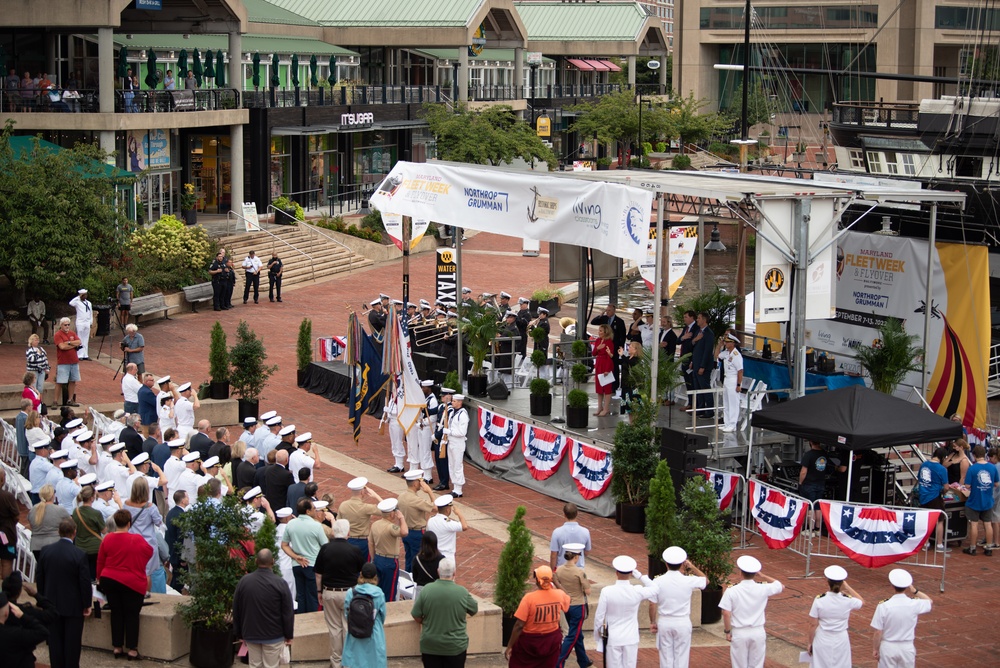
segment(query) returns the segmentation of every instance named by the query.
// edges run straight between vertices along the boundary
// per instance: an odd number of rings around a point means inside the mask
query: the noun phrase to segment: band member
[[[432,489],[436,491],[448,491],[450,482],[449,471],[449,465],[447,453],[447,440],[444,436],[449,427],[449,422],[453,411],[451,401],[456,390],[442,386],[440,402],[437,411],[437,418],[432,442],[435,467],[438,472],[439,484]]]

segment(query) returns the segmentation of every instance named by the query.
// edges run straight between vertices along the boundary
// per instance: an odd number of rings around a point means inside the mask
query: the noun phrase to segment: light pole
[[[639,166],[642,167],[642,160],[644,153],[642,138],[642,106],[643,101],[639,86],[643,84],[636,83],[636,91],[638,102],[638,144],[637,148],[639,156]],[[647,62],[646,67],[652,71],[658,70],[660,66],[660,62],[654,59]],[[631,165],[626,166],[631,168]]]

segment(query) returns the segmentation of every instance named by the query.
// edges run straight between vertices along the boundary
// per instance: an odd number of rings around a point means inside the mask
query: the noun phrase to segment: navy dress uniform
[[[725,590],[719,605],[723,612],[726,636],[731,641],[730,652],[732,668],[763,668],[766,654],[765,611],[768,598],[783,591],[783,585],[772,578],[761,576],[767,582],[758,582],[753,578],[760,573],[761,565],[756,558],[745,555],[737,559],[737,568],[743,573],[743,579]]]
[[[398,557],[400,546],[400,539],[409,533],[403,514],[397,511],[398,500],[389,498],[379,502],[377,507],[382,517],[372,524],[369,536],[370,550],[373,555],[372,559],[378,574],[378,585],[385,596],[386,602],[393,602],[396,598],[399,567]]]
[[[915,666],[916,654],[914,643],[915,630],[919,615],[926,614],[932,610],[932,600],[913,586],[913,578],[906,570],[897,568],[890,571],[888,578],[896,591],[895,595],[879,603],[870,624],[875,631],[873,645],[878,645],[875,654],[879,668],[898,668]],[[906,595],[912,589],[913,598]]]
[[[434,487],[434,491],[444,491],[449,489],[450,477],[446,442],[443,442],[443,437],[452,413],[451,399],[456,390],[450,388],[442,387],[440,400],[432,445],[434,463],[438,473],[439,484]]]

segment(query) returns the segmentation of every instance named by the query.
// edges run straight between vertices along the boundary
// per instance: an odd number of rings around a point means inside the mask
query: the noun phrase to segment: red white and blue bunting
[[[610,485],[612,476],[612,459],[610,454],[607,450],[573,441],[571,446],[570,461],[571,474],[579,492],[583,498],[589,500],[603,495]]]
[[[718,498],[720,511],[724,511],[728,509],[738,485],[740,477],[738,474],[718,471],[712,471],[698,468],[696,472],[703,474],[708,482],[712,485]]]
[[[550,477],[558,468],[569,446],[576,441],[566,436],[532,426],[526,426],[522,439],[522,449],[530,474],[537,480],[544,480]]]
[[[479,445],[484,458],[488,463],[504,459],[509,456],[514,449],[517,441],[525,427],[523,423],[485,409],[481,405],[478,409],[479,435]]]
[[[317,339],[317,344],[319,355],[321,361],[331,361],[340,358],[346,348],[346,341],[345,337],[322,337]]]
[[[749,505],[750,511],[765,542],[772,549],[782,549],[791,544],[799,534],[810,507],[808,503],[792,497],[777,489],[763,484],[756,480],[749,480]]]
[[[935,529],[940,511],[919,509],[894,509],[872,506],[855,506],[840,502],[822,500],[819,505],[832,541],[849,557],[866,568],[878,568],[910,557],[922,548]]]

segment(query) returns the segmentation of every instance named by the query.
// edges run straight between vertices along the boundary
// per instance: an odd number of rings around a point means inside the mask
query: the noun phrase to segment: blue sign
[[[135,4],[137,9],[146,10],[162,11],[162,0],[135,0]]]

